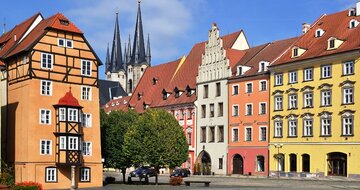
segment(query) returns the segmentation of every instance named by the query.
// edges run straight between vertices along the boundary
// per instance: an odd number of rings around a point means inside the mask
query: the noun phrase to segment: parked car
[[[171,172],[170,177],[189,177],[191,172],[190,171],[189,169],[185,168],[176,168],[178,169],[174,169],[172,173]]]
[[[148,177],[152,177],[157,175],[157,174],[156,170],[147,166],[142,166],[131,172],[130,171],[129,177],[139,177],[141,181],[142,178]]]

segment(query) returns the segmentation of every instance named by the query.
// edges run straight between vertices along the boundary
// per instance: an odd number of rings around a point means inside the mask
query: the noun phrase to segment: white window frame
[[[321,68],[321,77],[322,79],[331,78],[332,76],[332,65],[330,64],[326,65],[322,65]]]
[[[45,139],[41,139],[40,142],[40,155],[52,155],[52,140]],[[42,142],[45,142],[44,147],[43,146]],[[42,153],[42,150],[44,150],[44,153]],[[49,145],[48,144],[47,146],[48,142],[50,142]],[[48,146],[50,147],[47,147]]]
[[[59,139],[59,149],[62,150],[67,150],[67,145],[66,136],[60,136]]]
[[[307,68],[305,69],[304,69],[303,73],[303,77],[304,81],[312,81],[314,78],[314,69],[312,68]]]
[[[245,128],[244,133],[244,141],[249,142],[251,142],[253,139],[253,132],[252,127],[245,127],[244,130]],[[250,139],[248,139],[249,135],[248,136],[247,132],[249,128],[251,132]]]
[[[45,182],[57,182],[57,168],[53,167],[47,167],[45,173]]]
[[[90,168],[86,167],[82,167],[84,168],[80,168],[80,182],[90,182],[90,177],[91,171],[90,173]]]
[[[259,83],[259,91],[266,91],[267,91],[268,87],[267,85],[267,81],[265,80],[260,80]],[[262,83],[265,82],[265,89],[263,90],[262,87]]]
[[[297,137],[298,129],[298,122],[295,118],[294,120],[288,120],[288,136],[291,137]],[[296,123],[295,124],[294,126],[292,122]]]
[[[85,156],[92,156],[92,142],[90,141],[83,141],[82,144],[82,155]]]
[[[259,126],[259,141],[267,141],[267,132],[268,134],[267,130],[267,126]],[[262,139],[262,129],[265,129],[265,139]]]
[[[259,115],[266,115],[267,113],[267,102],[259,102]],[[262,111],[262,104],[265,104],[265,111],[263,114]]]
[[[254,106],[253,108],[253,103],[246,103],[245,106],[245,115],[248,116],[252,116],[253,114]],[[248,105],[251,105],[251,114],[248,113]]]
[[[239,116],[239,110],[240,112],[239,108],[239,105],[237,104],[233,105],[232,106],[232,116]],[[237,107],[237,113],[235,113],[235,107]]]
[[[50,109],[40,109],[39,112],[39,123],[42,125],[51,125],[51,121],[52,117],[50,116],[52,116],[51,111]],[[44,117],[44,121],[43,119]],[[48,119],[48,123],[47,121]]]
[[[298,82],[298,72],[296,71],[293,71],[289,72],[288,76],[289,84],[293,84]]]
[[[253,82],[249,82],[245,84],[245,93],[247,93],[248,94],[253,92]],[[251,92],[248,91],[248,84],[251,84]]]
[[[275,111],[278,111],[283,110],[283,96],[281,95],[277,95],[279,96],[274,96],[274,103],[275,105],[274,104]]]
[[[296,94],[289,94],[288,97],[288,104],[289,102],[288,108],[291,109],[297,109],[298,107],[298,95]],[[296,98],[293,98],[294,97]],[[294,104],[296,105],[293,105]]]
[[[275,82],[275,86],[279,86],[283,85],[283,73],[279,73],[274,75]]]
[[[89,128],[92,127],[92,114],[90,113],[82,113],[82,126],[85,127]],[[179,114],[182,115],[182,112]]]
[[[314,129],[313,123],[313,119],[303,119],[303,136],[308,137],[314,136],[313,135],[313,127]],[[309,123],[306,122],[311,122]],[[310,124],[312,125],[309,125]]]
[[[53,68],[54,61],[54,57],[53,54],[47,53],[41,53],[41,59],[40,63],[41,69],[45,69],[52,70]],[[45,59],[45,63],[44,64],[44,59]],[[49,60],[50,58],[50,62],[49,64]],[[50,63],[50,67],[49,65]],[[45,58],[44,57],[45,55]]]
[[[89,86],[81,86],[81,100],[86,100],[91,101],[92,97],[91,94],[92,96],[92,88]],[[89,92],[87,94],[83,94],[86,92],[83,90],[87,89],[85,90]]]
[[[238,95],[239,93],[239,85],[238,84],[236,85],[232,85],[232,95]],[[235,93],[235,87],[237,87],[237,93]]]
[[[320,118],[321,132],[321,136],[331,136],[332,121],[331,118]],[[325,123],[324,120],[330,121],[328,122],[330,123]]]
[[[354,102],[354,87],[345,87],[343,89],[342,87],[343,94],[342,92],[343,96],[343,104],[353,104]],[[351,90],[351,93],[347,92],[347,91]]]
[[[239,142],[239,138],[240,140],[239,135],[239,128],[237,127],[233,128],[232,129],[232,142]],[[233,131],[237,130],[237,138],[234,134],[236,133]]]
[[[68,136],[68,150],[79,150],[79,137],[72,136]]]
[[[92,61],[88,60],[81,60],[81,75],[86,76],[91,76],[92,74]]]
[[[59,121],[66,121],[66,108],[62,107],[60,108],[59,109]]]
[[[58,46],[61,47],[66,47],[66,40],[63,38],[58,38]],[[60,44],[60,41],[63,41],[63,45]]]
[[[52,81],[46,80],[40,80],[40,95],[47,96],[52,96]],[[44,93],[43,91],[44,88]]]
[[[279,137],[277,138],[282,137],[283,137],[283,122],[282,120],[280,121],[274,121],[274,137]],[[279,132],[280,130],[280,134]]]
[[[322,90],[321,93],[321,106],[331,106],[332,102],[332,91],[330,90]],[[329,99],[328,101],[326,100]],[[327,94],[328,93],[330,94]]]
[[[72,108],[68,108],[68,115],[67,113],[68,118],[67,121],[70,122],[78,122],[79,120],[79,113],[78,109]]]
[[[342,135],[345,136],[350,136],[354,135],[354,116],[352,115],[348,116],[342,116]],[[346,123],[346,120],[351,120],[351,122],[347,121]]]
[[[305,108],[310,108],[314,107],[314,93],[312,92],[304,92],[303,95],[303,101],[304,101],[303,103]]]
[[[349,25],[350,30],[352,28],[356,28],[358,25],[359,23],[360,22],[355,19],[351,19],[353,20],[350,20]],[[352,26],[352,23],[354,23],[354,26]]]
[[[66,39],[66,44],[65,44],[67,48],[73,48],[74,44],[73,40]],[[68,42],[71,42],[71,46],[68,45]]]
[[[351,75],[355,73],[355,62],[353,61],[345,61],[347,62],[343,62],[343,75]]]

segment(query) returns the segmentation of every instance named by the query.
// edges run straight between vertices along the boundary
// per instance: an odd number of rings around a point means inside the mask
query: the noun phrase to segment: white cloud
[[[145,39],[147,39],[147,34],[150,33],[151,46],[153,63],[158,63],[159,61],[170,61],[181,56],[178,52],[177,46],[182,40],[188,36],[191,29],[194,25],[194,12],[201,3],[197,3],[190,7],[191,0],[159,0],[153,1],[147,0],[143,0],[141,6],[144,34]],[[127,43],[129,34],[131,35],[131,39],[133,39],[137,9],[137,2],[126,0],[85,0],[81,1],[75,1],[74,8],[65,12],[65,13],[83,32],[97,53],[104,61],[107,43],[112,42],[115,17],[115,12],[119,12],[119,21],[122,43]]]

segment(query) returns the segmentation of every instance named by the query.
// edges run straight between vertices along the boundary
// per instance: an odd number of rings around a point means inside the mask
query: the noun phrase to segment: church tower
[[[131,40],[129,35],[129,40],[127,44],[125,42],[124,53],[122,56],[120,35],[118,19],[118,13],[116,17],[114,35],[112,46],[111,58],[108,50],[107,54],[106,63],[106,75],[108,80],[118,81],[125,91],[130,95],[134,90],[144,72],[147,67],[151,66],[151,58],[150,41],[149,34],[147,39],[146,50],[145,46],[143,30],[142,22],[140,1],[138,1],[138,10],[137,15],[133,45],[131,48]]]

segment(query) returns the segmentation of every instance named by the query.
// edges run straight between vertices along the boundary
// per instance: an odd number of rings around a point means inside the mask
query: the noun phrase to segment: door
[[[243,161],[242,157],[238,154],[236,154],[233,158],[233,174],[243,174]]]
[[[339,176],[347,176],[347,155],[342,153],[336,152],[334,153],[329,153],[328,156],[328,175]]]

